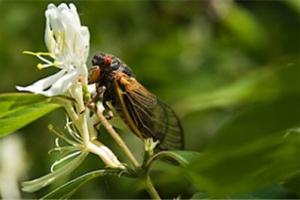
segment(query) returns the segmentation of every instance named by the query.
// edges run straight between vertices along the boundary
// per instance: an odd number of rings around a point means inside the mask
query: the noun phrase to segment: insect
[[[97,53],[92,60],[93,68],[92,66],[89,72],[89,84],[95,83],[97,92],[94,101],[102,95],[102,99],[105,110],[110,110],[108,103],[109,101],[123,120],[135,135],[142,139],[151,137],[155,140],[159,140],[158,149],[163,150],[184,149],[184,143],[183,130],[179,120],[174,111],[167,105],[159,100],[155,95],[151,93],[137,81],[131,69],[122,61],[118,58],[112,55],[104,53]]]

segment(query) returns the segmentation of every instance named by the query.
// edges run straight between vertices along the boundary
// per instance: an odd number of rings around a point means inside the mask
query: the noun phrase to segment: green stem
[[[103,115],[101,111],[96,106],[95,109],[96,114],[98,118],[101,123],[106,129],[107,131],[123,151],[125,154],[129,159],[131,161],[135,168],[137,168],[140,166],[139,163],[133,154],[127,146],[126,144],[116,131],[114,130],[112,126],[106,119]]]
[[[161,199],[152,182],[149,175],[147,175],[145,180],[146,182],[146,189],[149,194],[150,195],[152,199],[159,200]]]

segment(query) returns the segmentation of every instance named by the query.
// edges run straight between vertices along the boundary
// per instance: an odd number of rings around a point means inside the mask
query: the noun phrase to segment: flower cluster
[[[88,28],[81,25],[79,17],[76,8],[73,4],[67,5],[63,3],[57,7],[53,4],[50,3],[45,13],[46,18],[45,39],[45,43],[49,52],[24,52],[37,56],[43,63],[38,64],[39,69],[50,67],[56,67],[60,70],[51,76],[44,78],[26,87],[17,86],[18,91],[27,91],[48,96],[53,96],[63,94],[67,91],[76,80],[80,76],[87,78],[87,71],[86,62],[89,52],[89,44],[90,36]]]
[[[93,126],[95,121],[91,116],[91,111],[86,108],[84,101],[85,96],[84,92],[87,88],[87,82],[88,76],[86,63],[89,52],[89,45],[90,35],[87,26],[82,26],[75,6],[72,4],[66,5],[64,2],[57,7],[53,4],[49,4],[45,14],[46,18],[45,39],[45,43],[49,52],[32,52],[26,51],[25,53],[33,55],[39,58],[43,62],[38,64],[39,69],[54,67],[58,68],[58,72],[43,79],[39,80],[31,85],[24,87],[17,86],[18,91],[25,91],[52,97],[59,95],[67,96],[76,101],[62,102],[70,120],[72,121],[68,121],[66,127],[66,132],[73,136],[74,142],[69,142],[71,140],[56,131],[57,135],[71,145],[66,148],[71,149],[70,154],[60,160],[65,161],[72,157],[76,157],[81,152],[92,152],[100,157],[107,167],[114,168],[124,168],[124,167],[110,149],[97,140],[97,134]],[[58,146],[57,149],[65,149],[65,147]],[[99,111],[102,105],[98,106]],[[71,129],[70,123],[73,128]]]

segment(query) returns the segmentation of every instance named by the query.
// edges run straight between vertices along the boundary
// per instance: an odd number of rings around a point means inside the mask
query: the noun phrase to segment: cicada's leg
[[[110,90],[106,90],[103,95],[103,103],[102,101],[105,110],[103,111],[105,112],[104,115],[107,120],[108,120],[112,119],[113,115],[113,113],[111,109],[108,105],[107,102],[112,100],[112,94]]]
[[[96,93],[91,96],[91,100],[90,100],[86,102],[86,106],[91,109],[94,109],[98,101],[102,99],[101,98],[103,95],[105,91],[105,87],[104,86],[100,87],[97,86],[96,89],[97,90]]]
[[[92,93],[91,98],[91,99],[85,102],[85,106],[92,110],[94,109],[97,103],[100,99],[101,96],[105,90],[106,89],[102,87],[98,87],[98,84],[96,87],[97,92],[96,90],[96,93]],[[85,110],[85,108],[82,112],[81,110],[81,115]]]
[[[98,133],[100,128],[97,127],[100,123],[100,121],[94,124],[93,125],[94,128]]]

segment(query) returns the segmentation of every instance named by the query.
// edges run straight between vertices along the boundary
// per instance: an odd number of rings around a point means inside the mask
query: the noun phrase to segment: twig
[[[139,167],[140,166],[139,163],[134,156],[127,146],[123,140],[119,135],[113,128],[112,126],[103,115],[101,111],[98,109],[96,104],[94,108],[97,116],[97,117],[101,123],[106,129],[108,132],[120,147],[123,151],[125,154],[133,164],[135,167]]]

